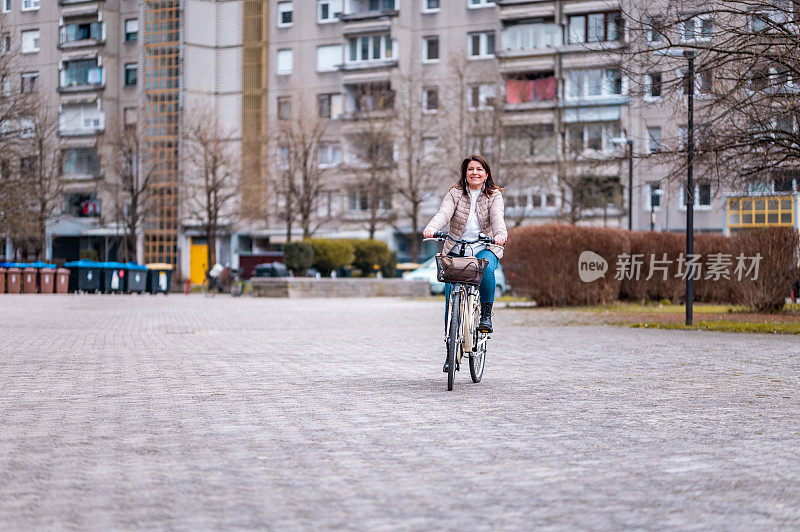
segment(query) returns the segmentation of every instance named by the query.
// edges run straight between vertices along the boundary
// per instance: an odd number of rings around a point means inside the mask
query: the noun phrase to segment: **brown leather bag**
[[[461,257],[445,256],[438,254],[436,255],[437,271],[437,278],[440,282],[453,283],[462,283],[474,285],[479,285],[486,268],[488,261],[484,259],[479,259],[475,257]]]

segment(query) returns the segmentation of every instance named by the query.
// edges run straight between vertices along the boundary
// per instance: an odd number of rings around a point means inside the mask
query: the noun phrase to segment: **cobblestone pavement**
[[[0,529],[240,528],[299,529],[337,528],[382,530],[457,529],[795,529],[800,525],[800,364],[797,338],[560,324],[545,310],[497,309],[484,382],[472,385],[467,370],[459,373],[454,392],[445,391],[440,301],[384,299],[280,300],[172,295],[165,296],[0,296]]]

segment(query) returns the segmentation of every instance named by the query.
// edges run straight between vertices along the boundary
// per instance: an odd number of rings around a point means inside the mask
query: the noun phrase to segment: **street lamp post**
[[[686,256],[687,262],[693,254],[693,231],[694,185],[693,174],[694,140],[694,68],[695,50],[684,50],[683,55],[688,61],[688,76],[687,85],[688,101],[687,168],[686,201],[687,212],[686,223]],[[685,324],[690,327],[693,323],[693,272],[686,270],[686,291]]]

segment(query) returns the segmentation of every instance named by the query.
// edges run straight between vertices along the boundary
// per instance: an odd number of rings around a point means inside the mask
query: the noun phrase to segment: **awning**
[[[97,94],[75,94],[73,95],[62,95],[60,102],[63,105],[72,105],[92,103],[96,102],[98,98]]]
[[[72,17],[95,14],[98,12],[98,6],[97,2],[92,4],[87,4],[71,6],[62,7],[60,14],[62,18]]]
[[[567,123],[586,122],[611,121],[620,120],[620,106],[601,106],[597,107],[585,107],[565,109],[563,116],[563,122]]]
[[[95,48],[91,50],[79,50],[71,52],[62,52],[61,61],[71,61],[87,59],[92,59],[97,58],[98,52]]]

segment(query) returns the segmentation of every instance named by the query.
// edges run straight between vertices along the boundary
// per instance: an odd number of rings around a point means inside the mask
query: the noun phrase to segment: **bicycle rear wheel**
[[[452,390],[454,385],[457,350],[461,347],[460,331],[461,333],[460,322],[461,298],[460,292],[455,291],[450,302],[450,312],[451,314],[449,327],[447,349],[448,375],[447,387],[448,391]]]
[[[240,280],[235,280],[231,282],[230,289],[230,295],[233,297],[238,297],[242,295],[244,291],[244,282]]]

